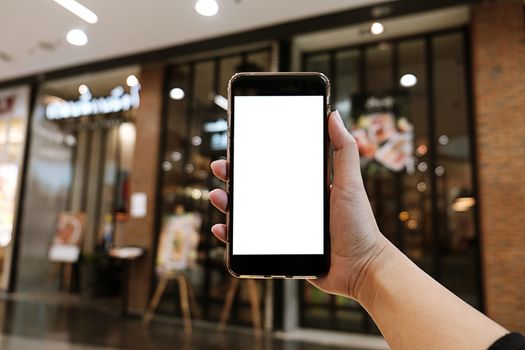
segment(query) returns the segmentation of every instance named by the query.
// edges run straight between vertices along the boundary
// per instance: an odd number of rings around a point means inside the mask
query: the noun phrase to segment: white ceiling
[[[278,23],[384,2],[380,0],[219,0],[220,12],[216,17],[202,17],[194,11],[195,0],[80,0],[80,2],[96,13],[100,19],[97,24],[88,24],[50,0],[0,0],[0,81],[36,73],[105,59],[214,37]],[[83,29],[89,37],[89,43],[83,47],[73,47],[65,41],[66,32],[75,28]]]

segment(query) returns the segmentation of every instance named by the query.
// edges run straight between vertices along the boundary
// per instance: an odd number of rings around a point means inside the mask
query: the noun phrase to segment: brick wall
[[[131,218],[127,225],[124,237],[125,244],[145,247],[147,251],[146,257],[132,263],[130,271],[128,307],[131,312],[143,312],[148,302],[150,292],[153,241],[153,235],[155,211],[155,201],[158,165],[159,140],[161,123],[163,68],[159,63],[154,65],[144,65],[140,74],[141,92],[141,102],[136,119],[136,140],[131,177],[130,189],[131,193],[138,192],[143,192],[147,194],[147,216],[143,218]]]
[[[471,21],[475,123],[476,123],[481,222],[483,274],[486,313],[509,329],[525,332],[525,35],[523,1],[507,1],[483,3],[473,6]]]

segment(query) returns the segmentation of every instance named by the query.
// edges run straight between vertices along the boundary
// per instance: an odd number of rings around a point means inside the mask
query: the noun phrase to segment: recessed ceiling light
[[[200,15],[207,16],[214,16],[218,13],[219,9],[219,6],[216,0],[198,0],[195,5],[195,9]]]
[[[175,100],[180,100],[184,98],[185,94],[184,90],[180,88],[174,88],[170,90],[170,98],[174,99]]]
[[[140,83],[135,75],[129,75],[126,80],[126,83],[129,87],[133,87],[138,85]]]
[[[92,11],[83,5],[74,0],[53,0],[58,4],[82,19],[88,23],[93,24],[98,23],[98,16]]]
[[[379,35],[383,33],[384,31],[384,27],[381,23],[377,22],[376,22],[372,24],[370,28],[370,33],[374,35]]]
[[[417,77],[413,74],[405,74],[400,78],[400,82],[401,86],[406,87],[412,87],[416,85],[417,81]]]
[[[69,43],[76,46],[82,46],[86,45],[88,41],[88,37],[87,36],[82,30],[78,29],[73,29],[67,33],[66,38]]]
[[[82,95],[87,93],[88,91],[89,93],[89,89],[85,84],[81,84],[78,88],[78,93]]]

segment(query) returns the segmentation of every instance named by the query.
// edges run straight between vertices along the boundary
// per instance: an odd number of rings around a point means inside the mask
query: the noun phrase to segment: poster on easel
[[[352,97],[352,133],[357,142],[361,158],[362,165],[366,168],[374,164],[394,172],[405,171],[412,174],[414,170],[413,146],[414,128],[408,117],[408,94],[400,92],[382,94],[360,94]]]
[[[187,214],[173,215],[165,218],[160,237],[158,248],[156,263],[156,269],[159,274],[173,273],[182,271],[192,267],[197,257],[197,249],[199,241],[199,232],[202,220],[200,215],[196,213],[185,213]]]
[[[85,223],[85,214],[81,213],[61,212],[58,217],[56,230],[53,241],[50,248],[48,256],[49,260],[54,262],[71,263],[77,262],[80,256],[81,246],[84,237]]]

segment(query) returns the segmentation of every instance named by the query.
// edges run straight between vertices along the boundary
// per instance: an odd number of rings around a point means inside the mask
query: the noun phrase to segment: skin
[[[463,301],[430,277],[385,238],[378,228],[365,191],[360,171],[358,147],[355,140],[346,129],[338,112],[332,112],[329,117],[329,136],[334,149],[333,155],[334,175],[331,189],[330,204],[331,268],[324,278],[308,281],[325,292],[355,299],[363,306],[375,321],[389,345],[393,349],[486,349],[508,331]],[[228,197],[225,191],[217,189],[210,192],[210,199],[213,205],[225,214],[228,206]],[[223,181],[227,181],[227,161],[219,160],[211,164],[212,172]],[[217,224],[212,227],[213,234],[222,241],[226,242],[226,224]]]

